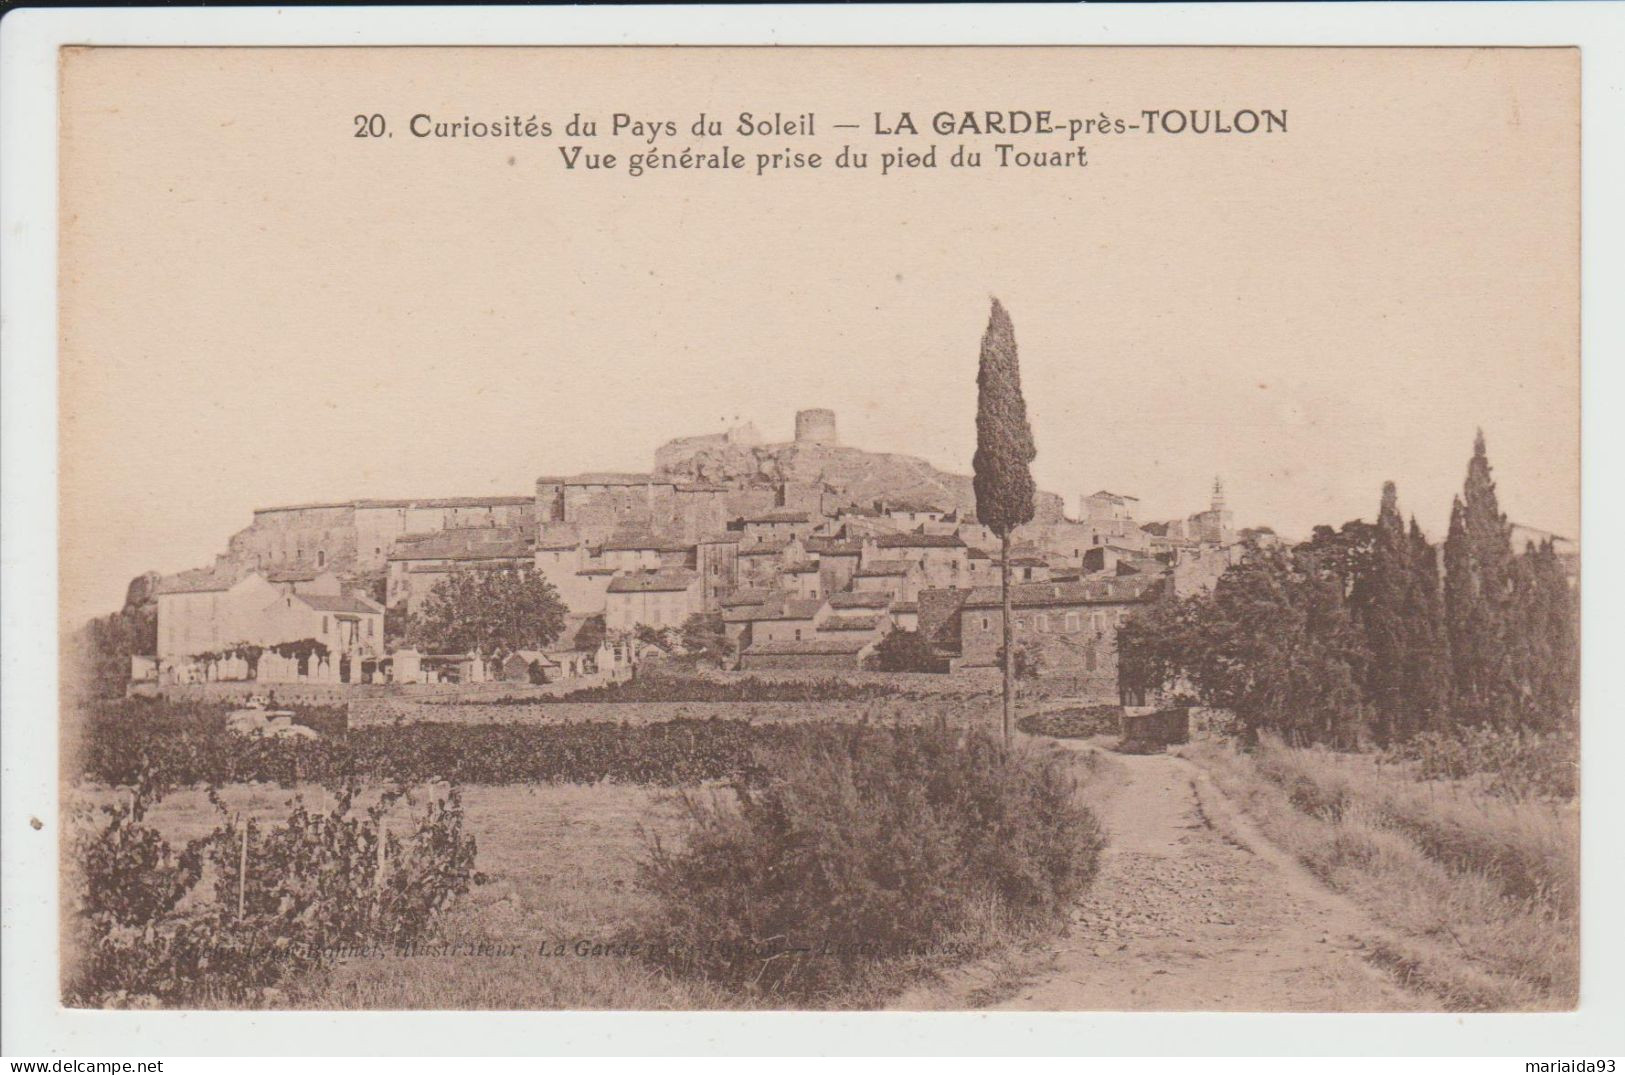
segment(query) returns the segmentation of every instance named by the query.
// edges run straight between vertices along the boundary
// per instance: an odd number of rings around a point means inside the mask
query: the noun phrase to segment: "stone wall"
[[[450,705],[501,698],[556,697],[579,690],[609,685],[613,680],[608,674],[596,673],[561,682],[539,685],[502,681],[468,684],[420,684],[412,683],[371,685],[332,683],[237,681],[178,684],[136,683],[129,688],[131,696],[160,697],[194,701],[243,702],[252,697],[275,697],[277,703],[311,705],[350,705],[353,709],[397,699],[411,704]]]
[[[846,722],[916,723],[943,717],[956,722],[986,726],[997,716],[997,699],[991,697],[942,695],[927,702],[905,697],[858,701],[786,702],[610,702],[507,704],[438,703],[401,698],[374,699],[350,706],[349,727],[422,722],[482,724],[489,723],[551,724],[589,722],[649,724],[680,720],[726,719],[765,723],[781,723],[826,720]]]

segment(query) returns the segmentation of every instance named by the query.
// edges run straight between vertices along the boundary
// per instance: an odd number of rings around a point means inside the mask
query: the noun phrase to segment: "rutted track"
[[[1022,973],[972,966],[897,999],[898,1009],[1321,1011],[1439,1011],[1440,1000],[1403,987],[1369,958],[1382,931],[1349,901],[1325,888],[1254,830],[1193,764],[1174,756],[1117,756],[1125,781],[1100,808],[1109,839],[1099,875],[1064,936],[1032,953]]]

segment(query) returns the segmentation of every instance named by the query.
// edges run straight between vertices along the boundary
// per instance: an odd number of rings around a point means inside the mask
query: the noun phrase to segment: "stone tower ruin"
[[[833,410],[818,408],[797,411],[795,429],[795,440],[797,444],[832,446],[838,445],[836,418]]]

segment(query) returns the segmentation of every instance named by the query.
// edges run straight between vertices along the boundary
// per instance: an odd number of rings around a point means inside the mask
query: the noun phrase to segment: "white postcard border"
[[[1625,887],[1625,857],[1618,854],[1625,793],[1612,771],[1625,760],[1625,692],[1611,666],[1621,648],[1621,565],[1610,556],[1625,537],[1618,476],[1625,461],[1620,362],[1625,350],[1625,204],[1625,9],[1614,5],[1551,3],[1296,4],[1127,6],[988,5],[757,8],[45,9],[13,11],[0,24],[0,224],[4,253],[0,329],[0,487],[4,500],[0,657],[3,895],[4,1054],[11,1055],[449,1054],[619,1053],[1214,1054],[1517,1054],[1539,1059],[1621,1052],[1618,1016],[1625,1008],[1625,924],[1611,911]],[[1581,1011],[1554,1015],[1438,1015],[683,1013],[218,1013],[70,1011],[56,1004],[56,686],[36,670],[56,668],[56,54],[64,44],[143,45],[719,44],[1578,45],[1582,47],[1583,186],[1582,373],[1584,546],[1589,548],[1583,595],[1584,962]]]

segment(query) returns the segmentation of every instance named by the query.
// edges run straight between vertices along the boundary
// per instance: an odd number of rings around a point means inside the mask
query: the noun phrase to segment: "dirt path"
[[[1439,1010],[1438,1001],[1406,991],[1364,957],[1375,928],[1352,903],[1326,889],[1255,831],[1193,763],[1166,755],[1113,757],[1124,768],[1124,782],[1100,810],[1109,838],[1100,873],[1065,936],[1013,959],[954,972],[947,980],[906,993],[893,1007],[904,1009],[1372,1011]]]

